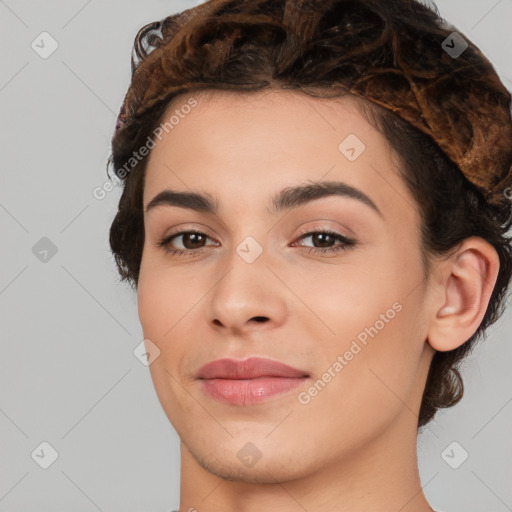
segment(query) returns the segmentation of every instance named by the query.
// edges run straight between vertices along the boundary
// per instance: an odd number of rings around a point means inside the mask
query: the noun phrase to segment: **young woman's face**
[[[201,466],[222,477],[263,483],[293,478],[342,463],[357,454],[387,443],[391,455],[400,445],[414,443],[418,411],[432,353],[426,341],[429,291],[422,266],[417,205],[397,172],[395,161],[384,137],[370,125],[355,107],[352,99],[321,100],[286,91],[248,94],[215,91],[212,95],[177,98],[163,120],[175,116],[149,156],[144,193],[145,240],[138,287],[138,311],[149,354],[159,354],[149,367],[159,400],[182,441],[182,449]],[[201,373],[204,364],[227,358],[239,362],[256,356],[297,368],[297,374],[280,374],[266,365],[253,368],[253,373],[229,373],[229,367]],[[171,195],[156,197],[166,190],[176,193],[202,195],[204,199]]]

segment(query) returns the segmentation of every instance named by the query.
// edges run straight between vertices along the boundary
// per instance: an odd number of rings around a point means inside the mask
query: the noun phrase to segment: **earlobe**
[[[441,270],[446,276],[438,285],[442,287],[439,294],[442,299],[435,307],[428,334],[428,342],[436,351],[448,351],[456,348],[468,340],[477,330],[486,312],[493,289],[496,282],[500,264],[497,252],[489,243],[479,237],[472,237],[465,240],[457,252],[449,259],[441,263]]]

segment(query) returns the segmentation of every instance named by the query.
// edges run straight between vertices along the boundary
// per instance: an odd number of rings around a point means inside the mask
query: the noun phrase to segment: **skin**
[[[484,315],[498,271],[499,259],[491,245],[475,237],[466,240],[450,258],[436,261],[428,281],[422,264],[419,234],[420,217],[414,200],[397,171],[397,161],[384,136],[369,124],[352,97],[324,101],[289,91],[272,90],[243,96],[229,91],[204,91],[193,94],[198,103],[151,151],[146,171],[143,208],[163,189],[208,193],[218,199],[218,215],[164,204],[144,213],[145,239],[138,289],[138,313],[149,352],[155,345],[161,353],[150,365],[151,376],[162,407],[181,440],[181,512],[260,512],[264,510],[323,512],[423,512],[431,510],[420,485],[416,454],[418,412],[429,366],[435,350],[450,350],[465,342],[476,330]],[[204,393],[196,376],[202,364],[224,357],[243,359],[253,356],[267,357],[306,371],[311,377],[301,387],[254,406],[222,404]],[[377,206],[382,215],[356,199],[338,196],[323,197],[276,215],[267,210],[271,196],[287,187],[328,180],[344,182],[363,191]],[[350,347],[353,340],[397,303],[402,307],[307,405],[300,402],[297,395],[309,389]],[[327,229],[356,240],[356,245],[341,251],[313,254],[307,249],[340,246],[339,239],[300,235]],[[207,236],[198,241],[185,236],[175,236],[169,248],[200,252],[194,256],[168,254],[157,242],[175,231],[204,232]],[[367,147],[355,161],[349,161],[337,147],[350,134],[355,134]],[[254,262],[248,264],[235,250],[250,235],[264,250]],[[250,441],[262,457],[251,468],[243,464],[236,454]],[[189,98],[177,97],[168,108],[169,115]]]

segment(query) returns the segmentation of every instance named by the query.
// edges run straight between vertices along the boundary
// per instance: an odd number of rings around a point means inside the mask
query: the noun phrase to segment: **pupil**
[[[329,242],[324,239],[326,238],[330,238],[330,235],[324,233],[320,233],[315,235],[317,238],[320,237],[324,237],[323,244],[327,243]],[[320,240],[320,243],[322,243],[322,240]]]
[[[202,235],[195,233],[194,233],[187,235],[188,238],[192,238],[192,239],[196,238],[195,242],[197,243],[198,241],[202,236]],[[192,245],[194,245],[194,240],[192,240]],[[200,240],[199,241],[200,243]]]

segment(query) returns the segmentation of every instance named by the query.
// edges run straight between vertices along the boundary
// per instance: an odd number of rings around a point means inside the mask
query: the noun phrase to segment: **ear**
[[[485,314],[497,277],[500,264],[498,255],[494,247],[484,240],[477,237],[472,237],[465,240],[457,251],[448,259],[440,263],[439,271],[442,278],[437,282],[436,293],[440,298],[434,308],[433,314],[428,333],[428,342],[436,351],[447,351],[455,349],[467,341],[477,330]]]

